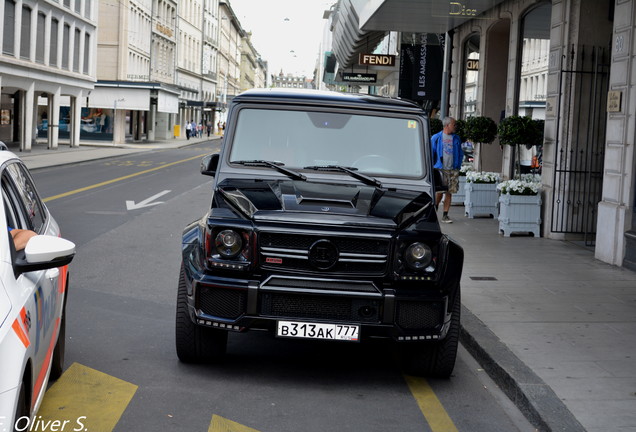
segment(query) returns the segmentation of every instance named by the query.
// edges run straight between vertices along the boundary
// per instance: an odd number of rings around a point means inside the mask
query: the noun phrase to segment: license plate
[[[277,332],[277,336],[294,338],[315,339],[358,341],[359,326],[355,325],[330,324],[322,323],[290,322],[292,321],[278,321]]]

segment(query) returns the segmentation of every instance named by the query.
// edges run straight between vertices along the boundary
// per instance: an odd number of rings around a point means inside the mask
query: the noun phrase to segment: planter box
[[[459,176],[459,185],[458,192],[452,195],[452,205],[465,205],[464,200],[465,202],[465,193],[466,177],[464,176]]]
[[[473,183],[467,182],[465,186],[465,208],[466,216],[473,218],[476,216],[497,217],[498,212],[497,208],[498,198],[498,193],[496,189],[496,183]]]
[[[542,200],[540,195],[527,196],[521,195],[512,195],[506,194],[499,197],[500,212],[498,217],[499,221],[499,231],[503,232],[504,236],[509,237],[511,233],[531,233],[536,237],[540,237],[541,211]]]

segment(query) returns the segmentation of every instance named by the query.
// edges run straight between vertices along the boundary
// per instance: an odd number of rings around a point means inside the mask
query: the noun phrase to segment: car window
[[[425,173],[422,123],[415,118],[356,114],[345,112],[328,112],[293,110],[244,108],[239,113],[229,161],[261,159],[282,162],[286,167],[298,169],[314,165],[339,165],[356,168],[361,172],[379,174],[421,178]]]
[[[15,228],[30,229],[38,233],[42,233],[44,226],[46,215],[45,217],[44,207],[38,195],[32,180],[25,167],[15,162],[6,166],[2,178],[2,183],[3,193],[6,193],[9,201],[15,213],[16,222],[21,224]]]
[[[2,193],[3,203],[5,210],[6,222],[8,227],[15,228],[21,228],[26,225],[26,221],[21,220],[19,211],[14,204],[16,203],[15,199],[9,199],[10,193],[6,184],[3,176],[2,187]]]

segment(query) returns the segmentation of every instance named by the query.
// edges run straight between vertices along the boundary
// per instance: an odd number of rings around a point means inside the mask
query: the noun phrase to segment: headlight
[[[405,262],[411,269],[416,270],[420,270],[426,268],[430,263],[432,259],[432,252],[429,246],[423,243],[417,242],[409,245],[405,251],[404,256]]]
[[[243,242],[240,234],[235,231],[231,230],[223,230],[216,235],[215,242],[216,249],[221,257],[228,259],[236,257],[242,250]]]

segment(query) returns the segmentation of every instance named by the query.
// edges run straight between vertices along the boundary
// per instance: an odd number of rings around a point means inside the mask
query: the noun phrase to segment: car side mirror
[[[203,157],[201,161],[201,174],[211,176],[215,176],[217,170],[220,157],[218,153],[213,153],[215,154],[210,154]]]
[[[445,184],[441,171],[438,169],[433,169],[434,177],[435,192],[444,192],[448,190],[448,185]]]
[[[75,243],[59,237],[47,235],[38,235],[29,239],[24,251],[24,255],[18,254],[14,261],[14,272],[17,276],[22,273],[43,270],[60,267],[67,265],[72,261],[75,253]]]

